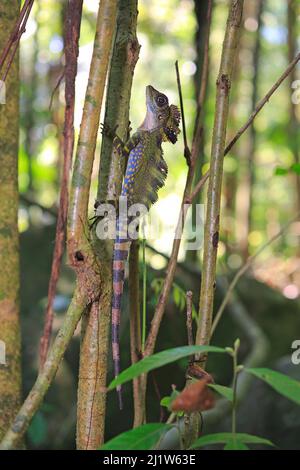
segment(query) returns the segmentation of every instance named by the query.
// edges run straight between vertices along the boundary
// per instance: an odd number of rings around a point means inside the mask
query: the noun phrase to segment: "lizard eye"
[[[161,114],[159,114],[158,117],[159,120],[162,120],[163,119],[163,115]]]
[[[159,95],[156,100],[158,106],[160,106],[160,107],[165,105],[167,102],[167,97],[164,95]]]

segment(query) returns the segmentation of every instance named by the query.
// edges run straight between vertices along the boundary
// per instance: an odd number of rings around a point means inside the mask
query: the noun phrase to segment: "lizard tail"
[[[114,245],[113,258],[113,284],[112,307],[112,346],[114,369],[114,374],[116,378],[120,372],[120,355],[119,334],[121,314],[121,301],[123,292],[125,271],[125,265],[128,255],[130,243],[127,239],[122,239],[117,237]],[[121,410],[123,408],[121,386],[117,386],[117,390],[119,401],[119,406]]]

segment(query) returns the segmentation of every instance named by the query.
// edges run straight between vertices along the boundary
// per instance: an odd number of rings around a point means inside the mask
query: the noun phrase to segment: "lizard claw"
[[[116,136],[116,131],[118,127],[118,125],[117,125],[113,128],[112,128],[106,123],[101,123],[100,125],[100,129],[103,136],[104,135],[112,139]]]

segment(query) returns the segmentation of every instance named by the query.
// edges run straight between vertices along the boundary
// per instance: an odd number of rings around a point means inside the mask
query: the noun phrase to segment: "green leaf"
[[[165,407],[169,409],[171,404],[173,400],[172,400],[171,396],[166,396],[162,398],[160,402],[160,405]]]
[[[255,376],[264,381],[282,395],[300,405],[300,382],[281,373],[267,368],[245,368],[244,370],[249,373]]]
[[[207,385],[216,391],[221,395],[223,396],[228,400],[232,402],[233,400],[233,391],[230,387],[226,387],[221,385],[213,384],[209,384]]]
[[[276,167],[276,168],[274,172],[275,175],[280,176],[288,174],[289,170],[283,167]]]
[[[195,441],[191,447],[191,449],[205,446],[215,444],[227,444],[232,442],[233,438],[232,433],[223,432],[225,433],[219,433],[206,435],[201,437]],[[271,446],[275,445],[267,439],[257,436],[244,433],[236,433],[234,439],[236,443],[262,444]]]
[[[166,396],[161,399],[160,404],[160,405],[165,407],[169,409],[169,412],[172,403],[180,393],[176,390],[173,390],[170,396]]]
[[[233,439],[227,443],[224,447],[224,450],[250,450],[248,446],[242,442],[240,441],[236,441]]]
[[[179,306],[180,304],[181,297],[180,292],[180,290],[175,286],[173,286],[173,299],[176,306]]]
[[[120,434],[104,444],[99,450],[148,450],[152,449],[159,440],[163,434],[169,430],[173,425],[158,423],[149,423],[130,430]]]
[[[109,385],[108,390],[112,390],[118,385],[122,384],[142,374],[176,361],[184,357],[199,353],[213,352],[218,353],[226,353],[225,349],[219,347],[209,346],[184,346],[182,347],[174,348],[157,353],[151,356],[147,357],[131,366],[120,373]]]
[[[170,396],[166,396],[161,399],[160,404],[162,406],[166,407],[170,412],[172,411],[171,408],[172,403],[177,397],[180,393],[179,391],[175,390],[173,390]],[[181,411],[175,413],[178,416],[183,416],[184,413]]]
[[[291,165],[291,171],[297,174],[300,174],[300,163],[295,163]]]
[[[39,410],[33,418],[32,421],[28,430],[28,435],[31,442],[36,446],[40,445],[45,442],[45,441],[47,437],[47,421],[43,414]]]

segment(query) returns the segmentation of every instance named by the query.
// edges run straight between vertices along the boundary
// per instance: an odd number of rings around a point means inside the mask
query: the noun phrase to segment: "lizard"
[[[146,88],[146,114],[142,123],[125,144],[115,132],[111,132],[104,123],[102,131],[113,138],[113,146],[120,157],[128,158],[126,169],[121,191],[121,196],[127,198],[128,207],[137,203],[142,204],[149,210],[150,206],[158,200],[158,190],[164,185],[168,170],[167,164],[163,157],[162,142],[168,141],[175,144],[179,133],[180,115],[179,109],[174,105],[169,105],[168,97],[148,84]],[[112,347],[115,378],[120,374],[120,358],[119,333],[121,314],[121,302],[123,291],[125,266],[132,240],[127,231],[128,220],[124,222],[117,218],[116,229],[116,234],[113,251],[113,262],[112,275],[113,279],[111,332],[112,336]],[[118,385],[119,406],[122,410],[122,400],[121,387]]]

